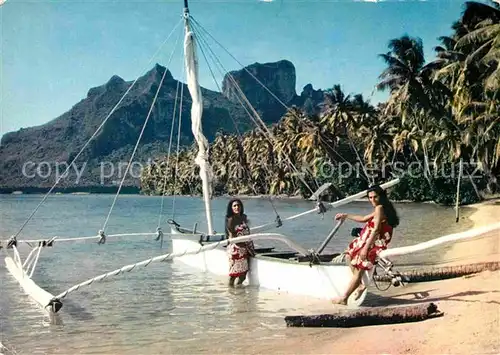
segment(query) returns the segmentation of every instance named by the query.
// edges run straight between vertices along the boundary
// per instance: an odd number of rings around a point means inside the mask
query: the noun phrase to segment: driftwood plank
[[[431,318],[442,316],[444,313],[439,311],[437,305],[432,303],[408,306],[392,307],[383,307],[365,308],[360,310],[339,312],[338,314],[326,314],[306,316],[307,315],[289,316],[284,317],[287,327],[335,327],[346,328],[373,325],[390,324],[412,322],[422,321]]]

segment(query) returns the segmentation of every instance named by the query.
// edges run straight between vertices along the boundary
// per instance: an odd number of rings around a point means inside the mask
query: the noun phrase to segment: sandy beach
[[[235,353],[258,354],[262,353],[285,354],[496,354],[500,353],[500,271],[486,271],[481,273],[460,278],[407,285],[403,288],[392,288],[384,294],[384,298],[376,301],[380,304],[393,305],[403,305],[432,302],[438,305],[439,310],[444,312],[444,316],[420,322],[346,329],[330,328],[288,328],[287,340],[273,341],[257,344],[251,348],[234,349]],[[499,261],[500,232],[490,234],[455,244],[444,253],[443,260],[450,260],[440,265],[460,265],[488,261]],[[475,210],[470,217],[475,228],[500,221],[500,200],[496,199],[471,206]],[[328,313],[333,313],[333,306]]]

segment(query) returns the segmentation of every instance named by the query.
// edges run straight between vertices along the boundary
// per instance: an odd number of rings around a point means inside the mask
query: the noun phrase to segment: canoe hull
[[[347,288],[352,276],[350,268],[344,264],[336,264],[329,262],[323,262],[319,264],[311,264],[307,262],[299,262],[295,260],[273,257],[273,253],[262,253],[250,259],[250,269],[246,281],[251,286],[256,286],[284,293],[306,296],[322,299],[328,299],[341,296]],[[228,276],[229,264],[226,248],[220,246],[212,250],[204,251],[198,254],[179,257],[174,259],[200,271],[222,276]],[[172,237],[173,252],[178,253],[200,249],[201,245],[198,238],[190,236],[184,236],[180,233]],[[352,296],[349,301],[349,305],[357,306],[361,305],[367,295],[365,291],[362,296],[355,301]],[[363,282],[368,285],[371,274],[365,274]],[[171,232],[175,234],[175,230]],[[210,243],[202,243],[206,245]]]

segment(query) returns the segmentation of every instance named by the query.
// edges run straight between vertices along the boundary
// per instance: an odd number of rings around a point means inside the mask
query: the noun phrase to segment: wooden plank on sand
[[[373,325],[391,324],[422,321],[428,319],[442,316],[444,313],[439,311],[437,305],[432,303],[407,306],[393,307],[378,307],[368,308],[352,311],[346,311],[334,314],[310,315],[286,316],[285,321],[288,327],[335,327],[346,328]]]

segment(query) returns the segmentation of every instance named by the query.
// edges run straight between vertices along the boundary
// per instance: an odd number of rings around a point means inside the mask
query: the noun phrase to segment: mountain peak
[[[144,78],[159,82],[164,74],[166,69],[167,73],[165,75],[165,82],[167,82],[174,79],[171,72],[165,67],[157,63],[156,62],[155,66],[144,75]]]

